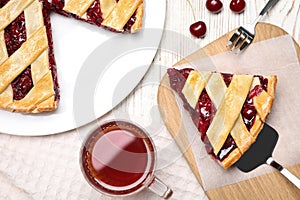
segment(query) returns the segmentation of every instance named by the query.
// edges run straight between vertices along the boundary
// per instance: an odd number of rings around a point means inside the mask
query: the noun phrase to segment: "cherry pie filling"
[[[18,50],[27,39],[26,32],[25,20],[24,11],[9,25],[5,28],[4,33],[5,41],[7,49],[8,56],[10,56]],[[11,84],[13,91],[13,100],[20,100],[24,98],[32,88],[33,84],[31,72],[31,66],[28,66],[19,76],[15,78]],[[59,88],[57,79],[56,66],[53,51],[53,46],[49,13],[43,5],[44,23],[46,27],[48,41],[49,51],[48,49],[49,55],[49,69],[51,70],[54,84],[54,88],[56,95],[54,100],[59,100]],[[2,0],[0,3],[0,9],[7,4],[10,0]]]
[[[207,153],[217,160],[222,161],[227,158],[232,151],[238,147],[231,135],[228,136],[219,153],[215,156],[213,148],[210,143],[206,133],[210,124],[211,123],[216,112],[216,109],[213,104],[205,89],[202,92],[199,98],[195,109],[190,106],[182,92],[185,83],[190,73],[193,69],[189,68],[178,70],[173,68],[169,68],[167,72],[169,76],[171,88],[175,90],[183,101],[183,105],[186,110],[190,113],[192,119],[198,130],[201,134],[201,140],[204,142]],[[245,102],[242,109],[241,113],[244,123],[249,131],[254,124],[257,111],[254,106],[253,99],[254,97],[259,95],[263,90],[267,91],[268,79],[261,76],[253,76],[258,77],[260,81],[260,85],[255,86],[249,93]],[[221,73],[222,77],[227,87],[230,85],[233,75],[229,74]]]
[[[63,9],[65,5],[65,0],[52,0],[52,6],[48,6],[56,12],[63,15],[68,17],[72,17],[77,19],[85,21],[89,23],[94,24],[98,26],[102,26],[102,21],[103,21],[101,9],[99,0],[95,0],[93,4],[91,5],[87,11],[87,19],[80,18],[80,17],[74,14],[64,11]],[[131,28],[135,22],[136,20],[136,14],[135,12],[125,25],[123,29],[124,29],[125,32],[130,32]],[[109,27],[104,27],[111,31],[115,32],[119,32],[118,31]],[[120,0],[116,0],[117,3]]]

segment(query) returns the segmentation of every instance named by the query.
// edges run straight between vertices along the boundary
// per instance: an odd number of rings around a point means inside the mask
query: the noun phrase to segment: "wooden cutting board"
[[[286,199],[293,200],[291,199],[300,200],[300,191],[280,174],[277,171],[272,173],[267,174],[231,185],[212,190],[206,191],[206,193],[210,199],[222,199],[226,200],[239,199]],[[201,178],[197,168],[196,162],[184,129],[182,123],[179,109],[172,91],[170,89],[168,78],[166,74],[161,81],[158,92],[158,103],[166,126],[182,152],[197,179],[202,186]],[[257,26],[256,36],[253,42],[257,42],[289,34],[285,31],[277,26],[265,23],[259,23]],[[226,46],[229,39],[235,30],[234,30],[219,38],[202,49],[209,57],[227,51]],[[184,59],[175,64],[176,65],[184,64],[188,60],[192,60],[193,57],[201,57],[202,54],[197,51],[189,56],[188,59]],[[300,177],[300,164],[287,168],[297,176]],[[298,56],[300,62],[300,47],[294,40],[294,43]]]

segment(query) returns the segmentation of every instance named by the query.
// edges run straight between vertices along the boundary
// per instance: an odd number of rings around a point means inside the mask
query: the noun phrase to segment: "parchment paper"
[[[207,71],[212,71],[229,72],[237,74],[248,74],[277,75],[278,79],[275,100],[271,112],[267,119],[267,123],[277,130],[279,134],[279,139],[273,154],[274,159],[286,167],[300,163],[300,144],[298,123],[300,123],[300,97],[299,93],[300,81],[300,67],[296,51],[291,37],[287,35],[252,44],[246,51],[239,55],[234,54],[230,52],[223,53],[206,59],[198,60],[193,60],[192,63],[198,70]],[[273,171],[271,167],[264,165],[248,173],[244,173],[240,171],[235,167],[225,170],[216,162],[207,155],[204,146],[199,137],[195,137],[196,128],[192,124],[186,111],[182,111],[184,124],[189,137],[203,183],[204,190],[209,190],[235,183],[261,175]]]

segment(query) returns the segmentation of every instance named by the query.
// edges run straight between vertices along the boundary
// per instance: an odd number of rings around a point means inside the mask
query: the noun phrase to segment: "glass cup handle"
[[[148,187],[148,189],[149,189],[153,192],[165,199],[167,199],[171,197],[173,193],[173,191],[159,179],[156,177],[154,177],[153,181],[151,183]]]

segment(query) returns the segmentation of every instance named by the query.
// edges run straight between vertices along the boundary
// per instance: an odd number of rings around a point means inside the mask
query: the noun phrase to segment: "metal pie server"
[[[278,135],[277,131],[267,124],[265,123],[263,128],[259,135],[258,136],[256,141],[244,155],[236,162],[235,166],[237,166],[241,171],[245,172],[249,172],[261,165],[263,164],[267,164],[275,168],[299,189],[300,189],[300,179],[294,175],[289,171],[277,162],[272,158],[272,154],[278,140]]]

